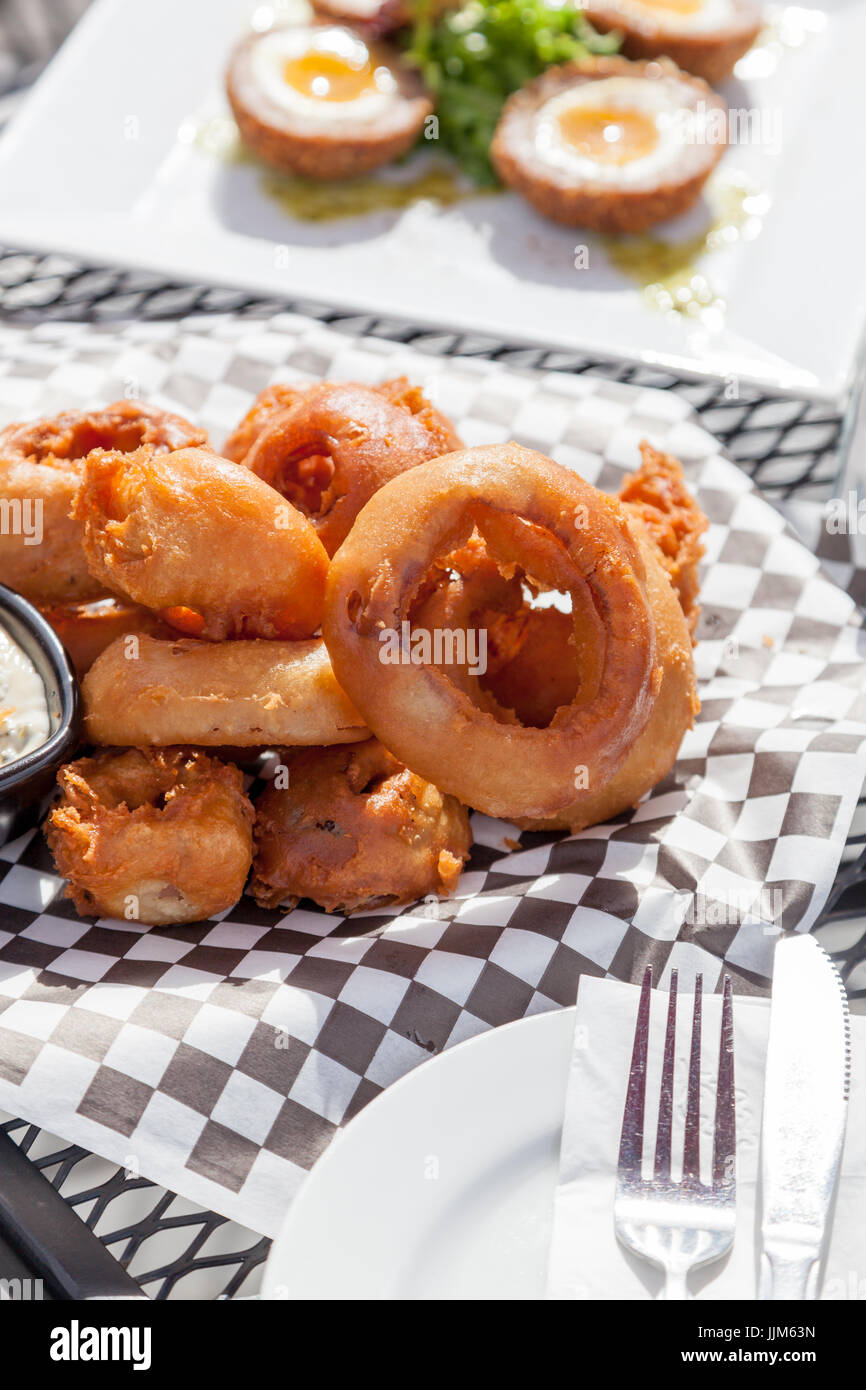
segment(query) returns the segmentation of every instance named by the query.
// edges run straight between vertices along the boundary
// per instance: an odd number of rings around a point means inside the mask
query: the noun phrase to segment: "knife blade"
[[[813,936],[801,935],[781,939],[775,949],[762,1127],[762,1239],[760,1299],[817,1299],[823,1241],[843,1147],[850,1074],[850,1017],[843,983],[831,959]]]

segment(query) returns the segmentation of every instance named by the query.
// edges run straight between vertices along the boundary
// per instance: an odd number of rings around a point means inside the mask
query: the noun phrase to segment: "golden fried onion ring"
[[[162,614],[175,627],[193,636],[216,640],[229,637],[302,638],[311,636],[319,627],[328,558],[310,523],[274,490],[248,470],[205,449],[186,449],[160,455],[147,445],[127,456],[113,451],[92,453],[86,460],[82,485],[76,497],[74,516],[84,523],[84,545],[93,575],[103,584]]]
[[[699,582],[698,568],[704,549],[701,538],[709,523],[686,487],[681,465],[675,457],[658,450],[645,441],[640,444],[641,463],[636,472],[625,479],[618,495],[630,514],[640,520],[659,550],[663,564],[676,590],[691,632],[695,630],[700,611],[697,601]]]
[[[69,881],[66,891],[81,915],[100,915],[158,925],[202,920],[231,907],[241,895],[251,862],[253,809],[244,793],[240,769],[200,753],[177,749],[104,751],[64,766],[57,777],[63,795],[46,821],[46,837],[59,872]]]
[[[243,640],[214,644],[193,639],[158,640],[142,635],[132,643],[121,637],[104,651],[86,675],[82,685],[87,737],[95,744],[140,746],[181,743],[212,747],[260,747],[276,745],[323,745],[367,740],[370,731],[336,682],[322,639],[294,642]]]
[[[660,677],[653,616],[647,595],[645,561],[622,506],[565,469],[534,451],[511,444],[468,449],[427,463],[390,481],[369,501],[331,564],[322,630],[336,676],[377,737],[409,767],[468,804],[497,817],[540,817],[562,811],[614,777],[649,720]],[[540,587],[570,594],[582,683],[573,701],[557,710],[548,728],[525,727],[482,708],[438,666],[383,660],[382,634],[401,632],[424,577],[436,558],[461,546],[476,529],[499,564],[520,564]]]
[[[422,462],[461,447],[451,423],[404,377],[376,386],[324,382],[297,392],[292,403],[267,415],[243,461],[254,473],[265,480],[310,518],[330,556],[344,540],[362,506],[387,480]]]
[[[546,728],[559,706],[572,701],[580,678],[570,615],[553,607],[532,606],[526,602],[527,579],[521,568],[504,575],[478,538],[437,563],[430,588],[413,611],[413,620],[423,627],[486,629],[488,647],[487,671],[477,685],[491,694],[499,707],[514,711],[520,723]],[[699,561],[703,553],[701,538],[709,523],[688,490],[679,461],[644,442],[640,444],[641,464],[637,471],[625,479],[618,496],[630,515],[641,523],[639,541],[644,546],[648,535],[656,550],[647,572],[660,561],[672,584],[692,634],[698,618]],[[661,600],[656,601],[653,609],[659,625]]]
[[[261,391],[234,431],[228,437],[221,451],[224,457],[239,463],[243,461],[262,431],[276,414],[294,404],[304,388],[284,383],[275,383]]]
[[[37,602],[79,601],[103,595],[106,587],[90,573],[82,545],[82,524],[69,515],[83,472],[84,458],[96,447],[128,453],[147,443],[161,451],[206,443],[207,434],[181,417],[135,401],[123,400],[90,412],[67,412],[54,417],[14,424],[0,431],[0,492],[7,508],[31,510],[38,504],[41,514],[41,542],[32,545],[20,524],[0,526],[0,576],[5,584]]]
[[[677,756],[685,731],[690,728],[699,709],[690,633],[676,594],[659,559],[656,546],[639,522],[634,524],[646,567],[646,593],[654,618],[659,659],[657,689],[648,722],[627,753],[624,762],[607,783],[588,787],[586,794],[575,799],[570,807],[548,818],[514,818],[522,829],[547,831],[556,830],[576,831],[609,820],[636,805],[670,770]]]
[[[530,587],[522,568],[513,565],[505,575],[477,535],[469,543],[436,563],[411,614],[412,625],[431,631],[462,629],[486,632],[486,673],[474,682],[465,667],[451,675],[481,707],[503,714],[511,710],[519,723],[541,728],[549,726],[558,708],[573,701],[578,688],[580,675],[571,614],[549,607],[530,607],[524,594]]]
[[[349,748],[309,749],[289,755],[287,789],[270,784],[256,802],[255,859],[249,890],[261,907],[275,907],[307,897],[329,911],[343,913],[405,903],[430,894],[447,894],[453,890],[473,842],[467,813],[457,800],[405,768],[373,738]]]
[[[679,462],[643,443],[641,468],[623,484],[632,525],[646,565],[646,586],[655,624],[660,682],[647,726],[635,741],[623,765],[607,784],[590,789],[577,803],[554,816],[541,819],[516,817],[521,828],[537,830],[579,829],[610,818],[637,804],[669,771],[698,709],[689,636],[696,620],[697,566],[706,519],[686,488]],[[521,724],[548,727],[558,707],[569,702],[579,688],[580,664],[573,637],[571,615],[550,607],[533,607],[525,600],[526,577],[520,569],[503,575],[478,537],[440,562],[420,603],[413,610],[413,622],[428,629],[485,628],[488,640],[487,672],[473,684],[464,667],[455,676],[482,707],[512,712]]]
[[[40,612],[52,626],[69,654],[79,678],[83,677],[100,655],[120,637],[134,635],[170,638],[174,635],[171,627],[150,610],[118,598],[111,597],[78,604],[39,605]],[[114,742],[137,743],[141,740],[110,740]],[[187,740],[160,740],[167,743]]]

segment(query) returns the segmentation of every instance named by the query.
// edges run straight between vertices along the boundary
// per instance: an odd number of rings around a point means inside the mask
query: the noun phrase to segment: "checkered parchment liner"
[[[291,914],[262,911],[247,897],[219,920],[169,930],[80,920],[65,899],[38,831],[0,848],[0,1106],[265,1234],[273,1234],[305,1174],[344,1123],[387,1085],[446,1046],[526,1014],[572,1004],[580,972],[634,980],[651,961],[662,980],[674,965],[716,987],[726,969],[742,991],[764,989],[775,937],[761,919],[769,902],[785,928],[809,929],[830,890],[866,768],[866,696],[854,607],[735,465],[723,458],[679,396],[589,377],[526,371],[468,358],[432,358],[388,340],[360,340],[287,314],[261,321],[214,318],[109,328],[55,323],[31,330],[0,326],[0,421],[137,394],[208,426],[217,444],[268,381],[324,377],[375,381],[402,372],[423,383],[469,444],[514,439],[558,458],[604,489],[615,490],[644,437],[681,457],[709,520],[698,664],[703,708],[672,775],[633,814],[573,838],[532,834],[474,815],[475,850],[453,901],[340,919],[305,904]],[[751,921],[712,906],[754,904]]]

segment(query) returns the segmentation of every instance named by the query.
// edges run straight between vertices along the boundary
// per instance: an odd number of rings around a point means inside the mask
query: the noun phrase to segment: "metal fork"
[[[721,1258],[732,1246],[735,1224],[735,1108],[731,979],[725,978],[716,1100],[711,1184],[702,1184],[700,1170],[700,1084],[702,976],[696,976],[688,1082],[682,1174],[679,1180],[672,1178],[671,1163],[674,1067],[677,1000],[677,971],[671,975],[653,1175],[643,1177],[644,1121],[652,973],[651,966],[645,972],[640,999],[620,1145],[614,1215],[617,1238],[630,1250],[665,1271],[663,1299],[688,1299],[688,1271]]]

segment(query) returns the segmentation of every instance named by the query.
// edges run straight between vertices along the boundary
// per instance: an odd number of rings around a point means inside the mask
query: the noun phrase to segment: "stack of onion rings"
[[[466,806],[537,829],[580,829],[632,806],[668,772],[697,707],[692,646],[704,517],[687,491],[678,461],[643,444],[641,466],[613,499],[552,461],[513,444],[462,450],[450,422],[402,378],[375,388],[358,385],[275,386],[263,393],[225,446],[230,459],[182,442],[193,426],[130,403],[46,423],[18,445],[60,460],[80,480],[70,524],[89,567],[92,598],[64,600],[43,599],[43,610],[72,650],[83,684],[87,737],[105,750],[61,769],[61,797],[45,832],[78,910],[165,924],[213,915],[237,901],[252,860],[252,813],[238,768],[197,750],[288,749],[289,786],[273,783],[257,802],[255,865],[249,891],[267,908],[308,897],[331,911],[351,912],[451,891],[472,845]],[[415,638],[433,639],[415,660]]]

